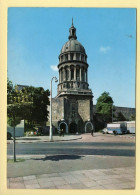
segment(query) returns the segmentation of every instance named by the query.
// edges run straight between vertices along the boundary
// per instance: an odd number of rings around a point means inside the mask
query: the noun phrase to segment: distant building
[[[113,114],[116,116],[117,116],[120,111],[122,113],[126,119],[131,120],[131,116],[136,114],[136,109],[134,108],[124,107],[114,106],[114,110],[115,110]],[[93,112],[95,115],[96,111],[96,105],[93,105]]]
[[[23,89],[24,88],[29,87],[26,85],[19,85],[18,83],[17,88],[19,91]]]

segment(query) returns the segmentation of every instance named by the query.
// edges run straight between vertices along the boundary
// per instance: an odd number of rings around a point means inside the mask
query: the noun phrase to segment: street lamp
[[[58,82],[57,78],[56,77],[52,77],[50,85],[50,141],[53,141],[52,133],[53,135],[52,130],[52,82],[54,78],[56,83],[57,82]]]
[[[113,121],[113,102],[112,104],[112,123]]]

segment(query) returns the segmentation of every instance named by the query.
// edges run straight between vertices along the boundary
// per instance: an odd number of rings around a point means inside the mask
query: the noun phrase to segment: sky
[[[92,89],[93,95],[93,103],[96,104],[98,98],[104,91],[108,92],[113,99],[115,106],[128,107],[135,107],[135,88],[136,54],[136,8],[22,8],[8,8],[8,78],[15,84],[25,85],[38,87],[42,87],[45,89],[50,89],[50,81],[53,76],[59,77],[57,67],[59,62],[58,59],[62,46],[68,41],[69,29],[71,26],[73,16],[73,22],[76,29],[77,39],[84,47],[88,56],[87,63],[89,64],[88,73],[88,78],[89,88]],[[52,94],[54,98],[57,94],[57,83],[53,82],[53,90]]]

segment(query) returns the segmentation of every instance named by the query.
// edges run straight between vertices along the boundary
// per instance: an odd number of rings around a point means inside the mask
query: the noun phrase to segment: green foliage
[[[9,116],[7,122],[9,125],[10,126],[14,128],[15,127],[20,123],[21,119],[22,118],[18,117],[13,118],[15,117],[10,117],[9,119]]]
[[[136,121],[136,115],[134,114],[132,114],[130,118],[130,120],[134,121],[135,119]]]
[[[25,96],[31,100],[32,100],[32,105],[30,107],[29,112],[26,113],[25,119],[29,121],[30,123],[35,122],[33,123],[41,124],[43,122],[48,120],[48,113],[49,113],[47,109],[47,105],[49,105],[49,100],[48,96],[50,95],[49,90],[46,90],[46,91],[41,87],[34,87],[30,86],[32,87],[27,87],[23,89],[22,90],[23,93],[27,95]]]
[[[105,93],[102,93],[100,97],[97,99],[96,110],[96,112],[98,115],[99,113],[102,118],[105,124],[106,123],[112,121],[112,112],[113,100],[111,96],[110,96],[108,92],[103,92]]]
[[[26,96],[27,95],[23,93],[24,92],[18,90],[17,87],[18,86],[12,87],[12,90],[7,87],[7,114],[9,119],[9,123],[14,124],[14,122],[11,122],[15,120],[15,121],[20,119],[20,120],[24,119],[24,118],[26,115],[27,111],[30,107],[32,103],[32,100],[27,99],[29,98],[25,98]],[[16,122],[15,123],[16,125]]]
[[[19,162],[24,162],[26,160],[24,159],[16,159],[17,164]],[[7,159],[7,163],[14,163],[14,160],[12,159]]]
[[[16,120],[17,117],[21,119],[27,120],[29,124],[34,123],[36,123],[41,125],[42,123],[47,121],[48,119],[48,114],[47,105],[49,105],[49,99],[48,97],[50,94],[49,90],[45,90],[41,87],[35,87],[31,86],[23,88],[22,90],[18,90],[18,87],[16,86],[13,87],[13,85],[11,81],[7,80],[7,109],[8,117],[11,118]],[[7,122],[12,124],[14,124],[11,122]]]
[[[13,89],[13,85],[11,81],[10,82],[8,78],[7,81],[7,101],[9,104],[10,100],[10,94],[12,93]]]
[[[104,127],[104,122],[102,118],[102,115],[100,114],[96,114],[98,113],[94,114],[93,118],[94,122],[95,130],[96,132],[103,129]]]

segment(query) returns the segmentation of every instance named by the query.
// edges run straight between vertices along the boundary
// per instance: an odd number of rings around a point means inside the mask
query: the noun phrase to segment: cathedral
[[[90,132],[93,127],[93,95],[91,89],[89,89],[88,78],[88,68],[89,66],[87,62],[87,55],[85,49],[81,43],[77,39],[76,33],[76,29],[73,24],[73,19],[72,24],[69,30],[69,35],[68,40],[63,46],[60,53],[59,58],[58,70],[59,72],[59,83],[57,87],[57,96],[52,99],[52,125],[59,129],[63,129],[67,133],[77,133]]]

